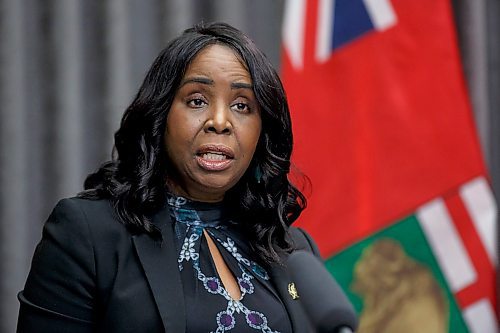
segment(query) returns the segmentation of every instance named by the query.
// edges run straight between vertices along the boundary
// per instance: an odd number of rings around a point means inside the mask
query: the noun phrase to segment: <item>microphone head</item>
[[[301,303],[311,322],[311,323],[318,333],[329,332],[338,332],[342,329],[347,327],[353,331],[358,328],[358,321],[356,313],[352,305],[342,290],[320,260],[311,253],[306,251],[298,250],[291,253],[287,260],[287,265],[296,287]]]

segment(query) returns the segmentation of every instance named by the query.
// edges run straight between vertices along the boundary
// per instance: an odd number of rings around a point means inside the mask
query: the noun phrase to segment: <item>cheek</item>
[[[253,128],[253,131],[251,132],[252,140],[254,143],[254,147],[256,147],[261,135],[262,131],[262,124],[260,116],[255,120],[255,121],[254,125],[250,128]]]
[[[246,149],[248,155],[247,158],[251,159],[256,149],[261,133],[261,125],[260,121],[258,121],[253,124],[248,126],[247,128],[248,130],[244,133],[244,137]]]
[[[182,112],[172,112],[172,114],[167,117],[167,124],[165,136],[165,141],[169,146],[169,150],[180,150],[178,145],[184,145],[192,141],[195,136],[200,123],[199,119],[191,119],[183,115]]]
[[[186,138],[185,129],[179,126],[175,126],[178,122],[174,121],[177,119],[168,118],[168,122],[166,128],[164,140],[167,156],[170,161],[178,167],[179,165],[179,160],[182,156],[182,152],[186,150],[184,149]]]

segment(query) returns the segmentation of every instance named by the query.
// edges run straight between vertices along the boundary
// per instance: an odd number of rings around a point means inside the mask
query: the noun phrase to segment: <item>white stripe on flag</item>
[[[464,318],[471,333],[498,333],[497,320],[492,307],[490,303],[487,299],[483,299],[477,302],[476,302],[462,310]]]
[[[475,282],[477,275],[465,248],[449,214],[444,202],[440,197],[420,207],[417,211],[417,217],[439,263],[448,282],[452,291],[456,292]]]
[[[287,50],[293,66],[297,69],[301,69],[303,66],[304,49],[305,27],[306,0],[288,0],[285,5],[284,20],[282,31],[284,45]]]
[[[363,0],[369,15],[375,27],[375,29],[381,31],[389,28],[396,24],[397,18],[394,10],[390,0]]]
[[[333,32],[334,20],[334,14],[335,0],[320,0],[318,8],[317,34],[316,47],[316,60],[319,62],[325,62],[329,58],[332,51]]]
[[[460,195],[466,207],[485,248],[494,267],[498,263],[496,239],[497,233],[496,227],[497,215],[497,209],[494,197],[486,180],[484,177],[479,177],[460,187]]]

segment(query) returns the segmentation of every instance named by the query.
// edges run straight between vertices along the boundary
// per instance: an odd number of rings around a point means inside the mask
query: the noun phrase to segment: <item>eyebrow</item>
[[[214,81],[210,79],[202,77],[192,77],[186,79],[182,81],[180,87],[190,83],[198,83],[208,85],[214,85]],[[242,82],[234,82],[232,83],[231,84],[231,89],[248,89],[252,90],[253,88],[252,84],[250,84]]]
[[[188,78],[182,81],[180,86],[182,87],[183,86],[190,83],[199,83],[207,85],[213,85],[214,83],[214,81],[210,79],[201,77],[191,77],[193,78]]]
[[[241,82],[233,82],[235,83],[231,83],[231,89],[242,89],[240,88],[248,89],[252,90],[253,88],[254,87],[250,84]]]

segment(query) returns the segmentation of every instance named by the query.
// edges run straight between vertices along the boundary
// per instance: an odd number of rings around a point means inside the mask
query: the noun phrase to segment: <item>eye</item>
[[[245,103],[239,102],[234,104],[230,107],[236,111],[240,113],[249,113],[251,110],[249,105]]]
[[[207,103],[206,101],[200,98],[192,98],[187,101],[188,106],[194,108],[201,108],[208,104]]]

